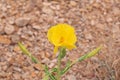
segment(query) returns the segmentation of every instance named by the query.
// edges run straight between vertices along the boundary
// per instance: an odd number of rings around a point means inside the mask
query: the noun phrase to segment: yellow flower
[[[72,49],[76,47],[75,45],[76,39],[77,41],[76,37],[75,32],[73,27],[67,24],[57,24],[59,25],[52,26],[48,31],[47,36],[49,41],[53,44],[54,44],[55,48],[54,49],[54,53],[56,53],[57,52],[59,47],[64,47],[68,49]]]

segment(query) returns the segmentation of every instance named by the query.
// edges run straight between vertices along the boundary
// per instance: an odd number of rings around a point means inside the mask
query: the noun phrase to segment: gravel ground
[[[46,36],[47,32],[50,27],[51,26],[55,25],[58,23],[66,23],[71,25],[75,28],[77,36],[77,48],[73,50],[68,52],[68,56],[64,59],[65,63],[69,57],[70,60],[74,60],[84,54],[90,51],[96,47],[100,45],[103,45],[103,47],[99,54],[92,58],[84,61],[73,66],[69,72],[65,75],[63,76],[62,80],[119,80],[120,78],[120,22],[120,0],[0,0],[0,80],[42,80],[43,72],[38,66],[38,65],[31,62],[30,58],[29,58],[25,55],[23,55],[19,48],[17,44],[17,42],[21,41],[31,52],[31,53],[35,56],[44,64],[44,63],[49,65],[49,69],[55,66],[56,60],[55,58],[52,58],[53,50],[53,45],[49,43],[49,42]]]

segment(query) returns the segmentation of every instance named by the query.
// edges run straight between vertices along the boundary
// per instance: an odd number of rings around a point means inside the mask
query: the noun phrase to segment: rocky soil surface
[[[55,25],[58,23],[66,23],[71,25],[75,27],[77,38],[77,48],[72,50],[68,52],[67,56],[64,60],[65,62],[69,59],[72,61],[84,54],[101,45],[103,46],[102,50],[99,53],[99,54],[91,58],[77,64],[72,67],[70,71],[63,76],[62,80],[119,80],[120,78],[120,0],[0,0],[0,80],[42,80],[43,72],[40,67],[32,62],[31,62],[30,58],[29,58],[21,52],[19,48],[17,42],[21,42],[28,48],[31,53],[35,56],[44,64],[48,64],[50,68],[54,67],[56,63],[56,59],[52,58],[53,52],[53,45],[49,43],[49,42],[46,35],[48,30],[51,26]]]

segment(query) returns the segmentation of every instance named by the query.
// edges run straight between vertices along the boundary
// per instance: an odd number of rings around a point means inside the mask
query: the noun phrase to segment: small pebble
[[[11,38],[12,42],[15,43],[19,42],[20,38],[20,36],[16,34],[14,35],[12,35]]]
[[[13,67],[13,70],[18,72],[22,72],[21,68],[17,67]]]
[[[112,22],[113,20],[111,16],[109,14],[106,18],[107,23],[108,22]]]
[[[42,71],[42,65],[38,64],[35,64],[33,65],[35,69],[40,71],[41,69]]]
[[[20,27],[26,26],[28,24],[30,20],[30,18],[19,18],[15,20],[15,24]]]
[[[52,57],[51,56],[51,54],[47,52],[46,51],[45,56],[48,58]]]
[[[5,66],[2,66],[2,70],[4,71],[7,70],[8,66],[7,65],[3,65]]]
[[[120,8],[114,7],[113,10],[113,14],[116,15],[120,15]]]
[[[76,6],[78,4],[74,1],[70,1],[70,5],[72,6]]]
[[[53,10],[48,7],[43,7],[42,11],[47,14],[51,15],[55,15],[54,14]]]
[[[13,76],[15,80],[19,80],[20,79],[20,75],[17,73],[16,75],[14,72]]]
[[[37,30],[40,30],[42,28],[38,25],[33,25],[33,28]]]
[[[90,39],[91,40],[93,38],[91,34],[89,33],[87,34],[85,34],[86,39]]]
[[[14,26],[12,25],[6,25],[4,29],[5,33],[8,34],[12,34],[15,30]]]
[[[14,18],[9,18],[9,22],[8,20],[9,24],[11,24],[11,25],[15,23],[15,22]]]
[[[8,38],[1,35],[0,36],[0,43],[5,44],[10,44],[11,42],[12,41]]]
[[[46,63],[47,64],[51,61],[47,58],[45,58],[40,62],[42,63]]]
[[[4,28],[0,23],[0,34],[1,32],[2,30],[3,32],[3,28]]]
[[[73,75],[69,75],[67,76],[68,80],[76,80],[76,77]]]
[[[48,66],[49,68],[53,68],[53,67],[55,64],[54,63],[50,63]]]

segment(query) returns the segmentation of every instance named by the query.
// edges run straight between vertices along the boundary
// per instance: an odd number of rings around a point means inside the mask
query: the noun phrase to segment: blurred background
[[[54,67],[56,63],[56,59],[52,58],[53,52],[53,45],[49,43],[48,39],[47,38],[47,32],[50,27],[57,24],[58,23],[66,23],[71,25],[75,27],[77,38],[77,48],[72,50],[68,52],[67,57],[65,57],[63,61],[63,66],[69,59],[72,61],[81,56],[89,52],[100,45],[104,46],[103,47],[99,54],[91,58],[79,63],[75,65],[63,76],[62,80],[119,80],[120,78],[120,0],[0,0],[0,80],[42,80],[42,77],[44,74],[39,65],[33,63],[30,59],[30,58],[23,54],[22,53],[18,46],[17,42],[22,42],[32,54],[38,58],[43,64],[48,64],[49,68],[50,68]]]

